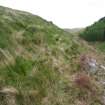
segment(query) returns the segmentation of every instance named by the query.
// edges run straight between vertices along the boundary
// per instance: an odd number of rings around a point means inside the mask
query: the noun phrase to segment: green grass
[[[99,51],[104,53],[105,51],[105,42],[98,42],[90,44],[92,45]]]
[[[79,67],[78,63],[75,62],[82,51],[88,49],[83,46],[82,48],[80,44],[80,43],[74,39],[73,35],[59,28],[52,23],[45,20],[38,16],[30,14],[30,13],[14,10],[2,7],[0,7],[0,47],[3,51],[0,50],[0,87],[6,87],[10,86],[16,88],[19,92],[20,93],[15,96],[16,100],[16,105],[77,105],[77,101],[79,100],[80,94],[84,95],[80,97],[85,97],[84,89],[83,91],[76,88],[68,77],[70,77],[80,70]],[[5,94],[4,96],[0,95],[0,105],[5,105]],[[90,102],[93,102],[93,105],[95,105],[94,100],[90,100]],[[4,101],[2,99],[3,97]]]

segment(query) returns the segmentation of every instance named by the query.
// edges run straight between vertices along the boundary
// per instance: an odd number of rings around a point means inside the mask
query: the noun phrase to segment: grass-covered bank
[[[52,23],[45,20],[38,16],[30,14],[30,13],[13,10],[8,8],[0,7],[0,104],[3,105],[78,105],[78,104],[86,102],[87,104],[94,105],[101,105],[99,101],[96,97],[91,96],[89,91],[86,89],[82,88],[82,89],[75,85],[73,79],[76,73],[80,72],[81,71],[79,65],[79,58],[80,54],[86,52],[90,49],[73,37],[73,35],[59,28]]]

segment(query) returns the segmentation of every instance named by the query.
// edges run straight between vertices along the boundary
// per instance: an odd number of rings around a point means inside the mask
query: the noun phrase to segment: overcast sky
[[[36,15],[38,15],[49,21],[52,21],[57,25],[62,28],[71,28],[84,27],[91,24],[101,18],[105,16],[105,0],[0,0],[0,5],[13,8],[16,9],[27,11],[32,13]]]

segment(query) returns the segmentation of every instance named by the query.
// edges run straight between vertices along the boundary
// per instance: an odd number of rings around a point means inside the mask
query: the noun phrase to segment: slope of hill
[[[105,39],[105,17],[102,18],[98,21],[91,25],[85,28],[84,31],[80,33],[80,37],[88,41],[90,45],[94,46],[94,48],[95,48],[99,51],[104,53],[105,51],[105,46],[104,48],[105,44],[105,41],[104,43]]]
[[[81,89],[75,86],[72,78],[74,74],[80,71],[79,65],[78,62],[78,58],[80,54],[86,52],[87,50],[91,48],[88,48],[77,40],[75,40],[71,34],[59,28],[50,22],[48,22],[40,17],[29,13],[15,10],[3,7],[0,7],[0,105],[78,105],[82,103],[80,102],[86,100],[87,104],[97,105],[101,105],[99,101],[96,97],[90,96],[88,91],[84,89]]]
[[[90,26],[89,26],[85,29],[83,33],[82,32],[80,36],[86,40],[89,41],[105,41],[105,17],[101,18],[101,19]]]
[[[84,28],[73,28],[71,29],[64,29],[65,31],[70,32],[70,33],[75,35],[78,34],[84,30]]]

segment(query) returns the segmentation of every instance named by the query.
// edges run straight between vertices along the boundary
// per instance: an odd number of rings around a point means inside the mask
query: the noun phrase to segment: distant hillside
[[[84,39],[88,41],[105,41],[105,17],[101,18],[101,19],[90,26],[86,27],[86,28],[83,33],[80,34],[80,36]]]
[[[70,29],[64,29],[64,30],[73,34],[78,34],[80,32],[84,30],[84,28],[74,28]]]
[[[73,38],[73,35],[59,28],[50,22],[47,21],[38,16],[25,12],[15,10],[3,7],[0,7],[0,105],[80,105],[81,100],[82,101],[84,102],[84,97],[86,101],[86,102],[91,104],[92,105],[101,105],[99,101],[96,97],[92,98],[92,96],[88,96],[90,91],[76,87],[74,83],[73,78],[75,74],[76,73],[80,72],[79,62],[79,58],[80,54],[86,52],[91,51],[90,48],[85,46],[85,44],[81,43],[76,39]]]

